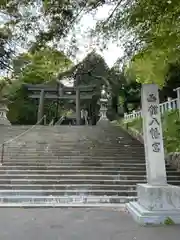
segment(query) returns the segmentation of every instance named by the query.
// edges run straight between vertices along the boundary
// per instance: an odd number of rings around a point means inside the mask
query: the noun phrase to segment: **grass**
[[[164,142],[165,148],[168,153],[173,152],[180,152],[180,118],[178,110],[174,111],[166,112],[162,117],[162,123]],[[128,127],[136,129],[138,132],[142,134],[142,119],[140,118],[138,118],[133,121],[128,123]],[[126,124],[119,120],[116,124],[117,125],[124,125]]]

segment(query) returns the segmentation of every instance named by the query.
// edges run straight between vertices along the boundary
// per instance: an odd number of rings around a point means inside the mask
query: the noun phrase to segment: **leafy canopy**
[[[53,80],[59,72],[66,70],[67,70],[68,67],[72,65],[72,64],[71,60],[66,57],[63,53],[49,47],[45,47],[40,49],[34,53],[26,53],[21,55],[13,61],[14,70],[14,74],[16,78],[23,82],[36,84],[37,83],[47,82]]]
[[[55,45],[59,45],[60,40],[64,39],[77,23],[85,13],[92,11],[104,3],[104,0],[78,0],[80,1],[72,0],[58,0],[54,1],[48,0],[23,0],[19,1],[15,0],[2,0],[0,3],[0,18],[3,19],[3,27],[7,27],[12,34],[12,38],[10,43],[8,43],[8,47],[11,47],[12,41],[14,46],[22,45],[22,47],[30,49],[33,51],[40,48],[50,42]],[[0,42],[1,40],[1,34],[0,36]]]
[[[135,72],[138,81],[143,82],[153,82],[163,86],[165,76],[167,71],[167,66],[169,62],[176,61],[179,55],[180,35],[179,17],[180,13],[180,2],[177,0],[141,0],[131,1],[127,0],[123,1],[119,0],[120,1],[113,1],[115,5],[113,13],[106,21],[100,21],[97,25],[97,31],[100,32],[105,39],[109,38],[113,38],[119,41],[124,41],[126,53],[130,59],[135,56],[130,64],[131,70]]]

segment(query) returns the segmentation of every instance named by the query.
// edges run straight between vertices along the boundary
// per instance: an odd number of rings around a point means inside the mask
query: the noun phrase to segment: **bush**
[[[142,127],[142,118],[138,118],[133,121],[128,123],[128,127],[131,127],[135,129],[140,133],[142,133],[143,132]]]
[[[180,120],[179,111],[177,110],[175,111],[166,112],[162,117],[162,123],[164,142],[165,148],[168,153],[173,152],[180,152]],[[135,129],[142,134],[142,120],[143,119],[139,118],[133,121],[128,123],[128,127],[131,127]]]
[[[172,111],[170,112],[166,112],[163,117],[162,119],[163,119],[162,123],[163,129],[164,142],[167,152],[180,152],[180,121],[179,112],[177,111]]]

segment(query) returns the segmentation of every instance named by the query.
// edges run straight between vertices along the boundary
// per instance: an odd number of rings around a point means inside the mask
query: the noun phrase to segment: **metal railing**
[[[46,115],[44,115],[38,122],[31,127],[25,131],[18,135],[13,138],[10,139],[6,141],[1,144],[1,166],[4,162],[4,156],[5,146],[9,144],[10,143],[11,143],[16,140],[23,136],[29,132],[43,121],[43,120],[46,121]]]
[[[174,110],[178,109],[178,98],[173,99],[169,98],[167,99],[169,100],[160,104],[159,105],[161,114],[164,114],[165,112]],[[133,121],[135,119],[140,118],[142,114],[141,115],[141,110],[137,111],[133,111],[133,112],[129,114],[125,113],[124,116],[124,120],[127,121]]]
[[[61,124],[63,121],[65,117],[66,116],[61,116],[59,120],[54,124],[57,125],[61,125]]]
[[[53,126],[54,124],[54,117],[49,124],[49,126]]]

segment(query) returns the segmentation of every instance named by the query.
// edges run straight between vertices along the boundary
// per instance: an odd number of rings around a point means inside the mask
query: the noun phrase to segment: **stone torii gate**
[[[34,92],[28,96],[34,99],[39,99],[37,122],[39,122],[42,118],[44,114],[44,100],[47,99],[52,99],[57,100],[57,106],[59,100],[67,99],[70,100],[75,100],[76,104],[76,121],[77,125],[80,125],[80,100],[84,99],[88,100],[93,98],[92,97],[96,94],[94,93],[95,91],[96,85],[79,85],[75,87],[67,87],[62,84],[59,82],[56,83],[58,84],[54,87],[49,85],[43,84],[35,84],[37,85],[29,84],[25,84],[25,86],[28,90]]]

